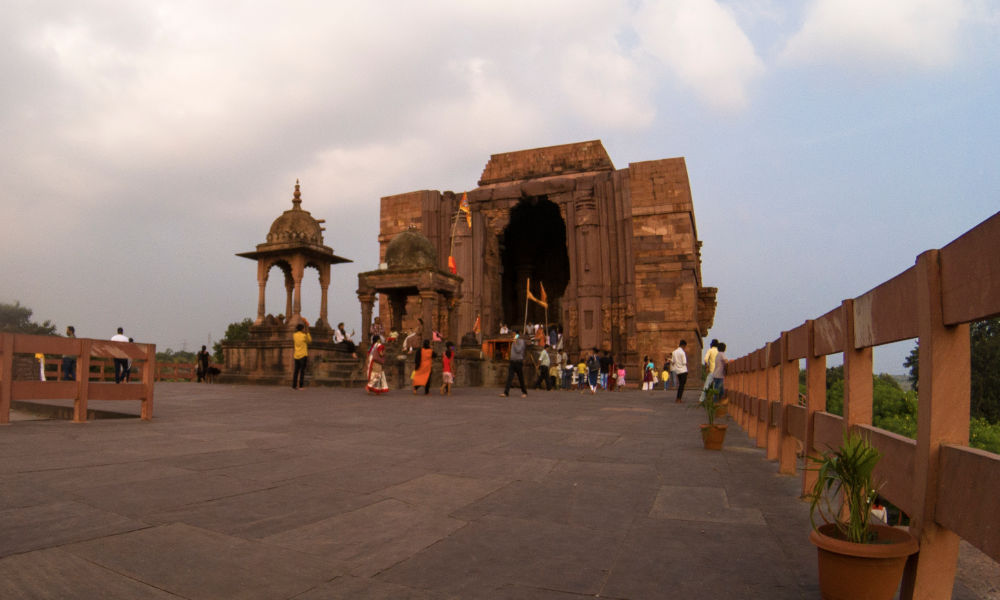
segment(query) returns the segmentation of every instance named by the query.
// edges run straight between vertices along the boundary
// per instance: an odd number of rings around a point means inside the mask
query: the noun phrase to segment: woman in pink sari
[[[367,376],[368,382],[365,388],[369,394],[380,394],[388,392],[389,390],[383,369],[385,346],[381,343],[381,339],[379,335],[374,335],[372,341],[367,358]]]

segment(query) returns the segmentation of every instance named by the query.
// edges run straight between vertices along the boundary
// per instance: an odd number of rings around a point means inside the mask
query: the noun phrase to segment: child
[[[454,381],[453,360],[455,355],[453,343],[449,341],[446,344],[446,349],[442,358],[442,379],[443,383],[441,387],[441,395],[450,395],[451,387]]]
[[[578,389],[582,392],[586,384],[587,376],[587,368],[585,360],[582,354],[577,365],[577,373]]]
[[[617,390],[620,391],[625,389],[626,383],[626,370],[624,364],[619,364],[617,371]]]

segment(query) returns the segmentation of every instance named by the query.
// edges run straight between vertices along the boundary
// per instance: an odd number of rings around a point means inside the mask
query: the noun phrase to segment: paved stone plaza
[[[20,420],[0,429],[0,598],[161,598],[165,599],[490,598],[569,600],[575,598],[816,598],[815,550],[808,540],[808,506],[797,499],[798,479],[781,475],[732,423],[723,452],[703,451],[697,429],[703,413],[691,407],[696,391],[680,406],[663,393],[615,393],[535,392],[526,399],[498,397],[498,389],[457,389],[452,397],[413,395],[404,390],[373,398],[360,390],[173,384],[157,384],[154,421],[108,419],[86,423]],[[991,598],[979,571],[964,559],[954,598]],[[92,402],[93,407],[138,412],[138,403]]]

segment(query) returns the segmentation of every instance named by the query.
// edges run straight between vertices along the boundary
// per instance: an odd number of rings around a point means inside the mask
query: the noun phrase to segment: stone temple
[[[417,330],[417,318],[432,321],[425,326],[458,343],[481,322],[481,340],[496,335],[502,322],[519,329],[525,321],[561,325],[571,359],[576,359],[582,350],[596,347],[608,350],[626,364],[633,375],[642,356],[650,355],[658,366],[682,338],[688,341],[689,364],[698,365],[703,340],[714,319],[717,288],[703,286],[700,251],[692,198],[684,157],[630,163],[626,169],[616,169],[600,140],[491,155],[475,188],[467,191],[469,222],[460,208],[462,193],[425,190],[382,197],[380,220],[380,264],[387,270],[386,254],[397,235],[417,231],[425,237],[437,262],[433,270],[442,284],[393,295],[368,283],[378,272],[359,275],[358,294],[366,323],[377,300],[383,325]],[[530,278],[532,296],[539,297],[543,285],[549,309],[525,300]],[[439,275],[448,272],[448,256],[454,256],[457,277],[452,281]]]

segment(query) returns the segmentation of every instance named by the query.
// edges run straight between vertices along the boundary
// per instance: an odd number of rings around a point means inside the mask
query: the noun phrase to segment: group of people
[[[527,384],[524,373],[525,360],[535,361],[538,375],[534,384],[534,389],[574,389],[585,392],[588,388],[593,395],[599,390],[612,391],[626,389],[626,368],[622,361],[595,347],[572,363],[564,349],[562,331],[554,326],[547,331],[539,325],[530,325],[531,337],[539,349],[536,357],[532,356],[526,337],[501,323],[501,333],[513,334],[506,383],[501,396],[508,397],[516,376],[523,397],[527,396]],[[382,330],[375,320],[370,333],[371,341],[366,358],[366,391],[371,394],[381,394],[389,391],[384,369],[386,348]],[[665,360],[660,374],[664,391],[676,386],[676,402],[681,403],[688,375],[687,342],[683,338],[675,349]],[[431,339],[423,338],[419,346],[413,343],[414,365],[411,375],[412,391],[416,395],[422,387],[425,395],[429,395],[432,367],[438,356],[431,346]],[[707,374],[700,401],[704,399],[705,392],[712,387],[722,394],[726,363],[725,344],[713,339],[703,361]],[[307,322],[303,319],[294,335],[294,353],[293,388],[301,388],[304,382],[307,346],[311,341]],[[441,357],[442,384],[439,391],[443,395],[450,395],[454,379],[455,346],[449,340]],[[654,362],[648,355],[642,359],[642,389],[652,391],[659,380]],[[339,323],[333,341],[354,355],[355,348],[351,335],[346,334],[343,323]]]

